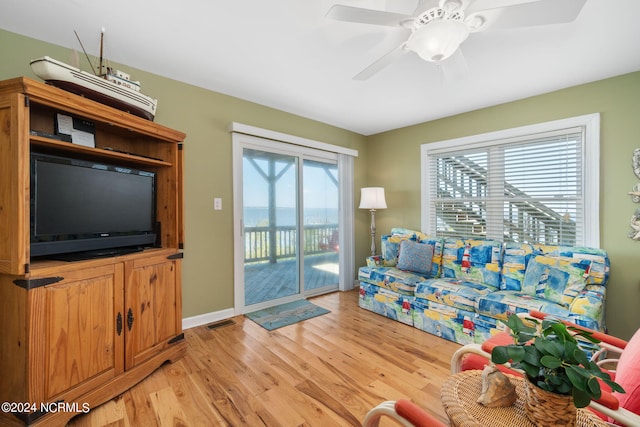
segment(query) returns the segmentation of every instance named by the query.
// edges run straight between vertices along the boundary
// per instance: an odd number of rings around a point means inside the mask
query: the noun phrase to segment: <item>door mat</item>
[[[328,313],[330,310],[317,306],[306,300],[299,300],[287,303],[245,314],[244,315],[269,331]]]

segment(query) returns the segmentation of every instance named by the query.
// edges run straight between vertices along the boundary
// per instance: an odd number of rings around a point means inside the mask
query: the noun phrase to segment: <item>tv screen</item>
[[[96,251],[96,256],[108,249],[141,247],[153,245],[156,240],[155,203],[155,173],[126,167],[51,155],[31,153],[31,256],[37,256],[79,252]]]

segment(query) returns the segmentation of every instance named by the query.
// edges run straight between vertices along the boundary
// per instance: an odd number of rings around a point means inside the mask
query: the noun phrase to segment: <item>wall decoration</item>
[[[630,223],[632,229],[633,230],[629,232],[628,236],[633,239],[636,240],[640,240],[640,209],[639,209],[632,215]]]
[[[629,232],[628,237],[635,240],[640,240],[640,209],[637,209],[631,218],[630,223],[632,230]],[[635,174],[638,179],[640,179],[640,148],[636,148],[633,153],[632,160],[632,167]],[[640,182],[634,186],[632,191],[628,193],[631,196],[634,203],[640,203]]]

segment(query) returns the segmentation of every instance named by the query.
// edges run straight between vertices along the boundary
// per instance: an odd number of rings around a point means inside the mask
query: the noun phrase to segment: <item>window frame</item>
[[[584,130],[582,161],[583,168],[582,183],[584,191],[583,206],[584,217],[583,228],[583,241],[575,243],[579,246],[599,247],[600,241],[600,214],[599,210],[600,200],[599,192],[600,188],[600,113],[594,113],[584,115],[480,134],[445,140],[436,142],[421,144],[420,149],[421,173],[421,230],[428,234],[435,235],[436,230],[431,228],[435,221],[431,221],[432,211],[428,208],[432,203],[429,188],[431,184],[428,168],[430,152],[437,150],[441,153],[443,149],[457,150],[490,146],[494,140],[499,145],[509,139],[516,139],[520,140],[529,136],[533,139],[536,134],[558,131],[564,129],[579,127]],[[486,236],[498,240],[502,240],[502,236]]]

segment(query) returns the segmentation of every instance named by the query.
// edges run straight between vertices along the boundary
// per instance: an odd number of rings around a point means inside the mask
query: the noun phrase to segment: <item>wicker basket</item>
[[[574,427],[576,423],[577,410],[574,403],[572,395],[561,395],[544,390],[531,383],[525,375],[525,412],[530,421],[537,426],[542,427],[562,426],[569,427]]]

